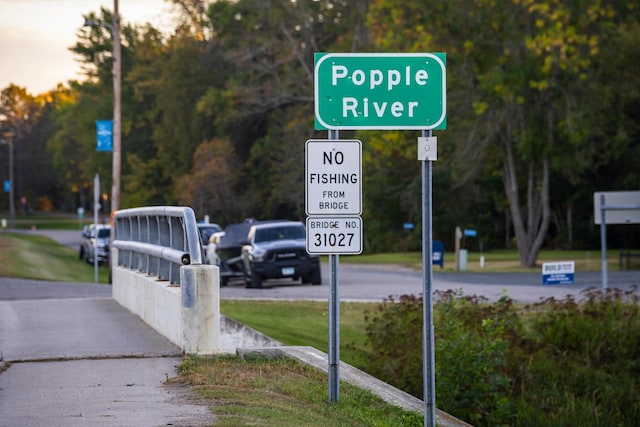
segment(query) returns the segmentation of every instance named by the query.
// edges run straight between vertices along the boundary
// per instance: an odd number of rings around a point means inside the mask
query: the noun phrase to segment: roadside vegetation
[[[211,358],[187,357],[179,368],[180,376],[169,381],[173,383],[186,383],[192,386],[211,404],[218,419],[216,426],[224,427],[257,426],[308,427],[341,426],[383,427],[390,426],[420,427],[423,423],[422,414],[406,411],[386,403],[372,393],[344,383],[340,387],[340,398],[338,402],[327,403],[328,390],[326,374],[291,359],[240,358],[235,356],[219,356]]]
[[[503,425],[540,427],[571,426],[581,427],[636,426],[640,417],[640,306],[637,294],[610,291],[604,297],[599,289],[583,294],[581,302],[571,297],[561,300],[549,299],[533,305],[514,305],[507,295],[498,302],[490,303],[479,297],[462,295],[454,291],[439,294],[434,305],[434,318],[436,341],[436,401],[439,408],[478,427]],[[422,399],[422,300],[420,296],[407,295],[379,304],[341,303],[341,359]],[[310,345],[327,352],[327,304],[318,302],[232,301],[221,301],[223,313],[288,345]]]
[[[0,277],[11,277],[27,279],[69,282],[76,282],[89,283],[94,282],[94,266],[79,259],[78,250],[61,245],[44,236],[32,234],[11,233],[6,231],[0,233]],[[107,284],[108,280],[108,267],[100,265],[98,271],[98,277],[99,283]]]

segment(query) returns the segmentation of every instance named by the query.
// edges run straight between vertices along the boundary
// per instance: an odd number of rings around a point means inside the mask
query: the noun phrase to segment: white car
[[[79,251],[79,258],[84,260],[89,263],[94,263],[94,256],[96,257],[99,263],[109,263],[109,258],[110,250],[109,250],[111,230],[111,226],[103,224],[91,224],[83,230],[83,239]]]

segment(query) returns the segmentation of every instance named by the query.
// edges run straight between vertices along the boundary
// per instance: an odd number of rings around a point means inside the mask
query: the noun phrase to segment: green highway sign
[[[348,130],[369,129],[402,130],[417,129],[446,129],[446,54],[439,53],[316,53],[314,72],[315,94],[314,93],[316,129]]]

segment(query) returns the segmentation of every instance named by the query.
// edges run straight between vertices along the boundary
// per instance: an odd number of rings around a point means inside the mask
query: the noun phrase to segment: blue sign
[[[574,284],[575,261],[565,261],[563,262],[555,262],[543,263],[542,274],[542,284],[545,285],[568,284]]]
[[[8,192],[7,193],[11,191],[11,182],[9,180],[5,180],[4,183],[4,192]]]
[[[406,230],[410,230],[414,229],[414,224],[412,223],[405,223],[404,222],[403,227]]]
[[[465,229],[464,232],[464,236],[472,237],[476,237],[477,233],[476,234],[476,230],[470,229]]]
[[[112,151],[112,120],[96,120],[97,142],[97,151]]]
[[[438,264],[442,269],[444,266],[444,247],[442,242],[437,240],[432,242],[432,265]]]

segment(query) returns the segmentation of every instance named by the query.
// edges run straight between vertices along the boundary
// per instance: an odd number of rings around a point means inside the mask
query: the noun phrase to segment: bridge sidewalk
[[[59,283],[0,278],[0,415],[0,427],[29,426],[154,426],[161,425],[188,426],[209,425],[215,422],[215,417],[204,405],[198,405],[188,391],[163,384],[167,379],[176,375],[176,367],[183,358],[179,348],[151,329],[137,317],[122,307],[110,297],[111,287],[106,285]]]

